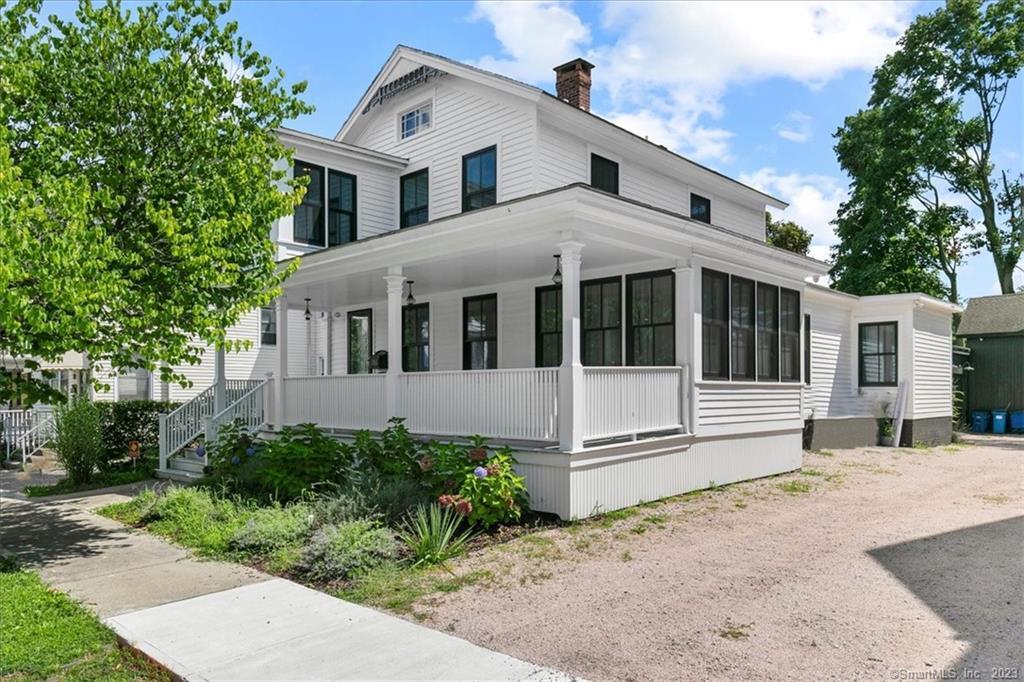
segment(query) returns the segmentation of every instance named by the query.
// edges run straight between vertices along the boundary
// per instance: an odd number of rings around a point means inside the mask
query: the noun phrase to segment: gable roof
[[[788,202],[739,181],[709,167],[692,160],[589,111],[581,109],[540,88],[521,81],[440,55],[416,48],[399,44],[379,71],[336,134],[335,139],[340,141],[351,129],[358,117],[391,70],[402,57],[424,59],[441,63],[444,67],[457,75],[526,97],[531,100],[553,102],[574,112],[574,116],[599,122],[613,130],[672,158],[719,177],[743,189],[761,195],[769,205],[782,209],[788,207]]]
[[[971,298],[969,301],[956,333],[959,336],[989,334],[1011,334],[1024,333],[1024,293]]]

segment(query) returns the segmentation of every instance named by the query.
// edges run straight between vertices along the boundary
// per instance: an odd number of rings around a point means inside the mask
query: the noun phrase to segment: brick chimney
[[[586,111],[590,110],[591,71],[595,66],[582,58],[577,58],[562,65],[555,67],[556,77],[556,93],[558,98]]]

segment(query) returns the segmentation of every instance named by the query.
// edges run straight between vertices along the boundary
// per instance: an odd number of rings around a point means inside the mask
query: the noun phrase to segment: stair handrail
[[[55,415],[48,412],[41,420],[17,438],[15,448],[21,450],[21,459],[22,469],[27,464],[28,458],[32,456],[49,442],[54,437]]]
[[[258,429],[267,423],[265,411],[264,391],[270,380],[257,380],[254,386],[220,412],[207,418],[204,432],[206,443],[212,443],[217,439],[221,426],[241,418],[243,426],[251,431]]]
[[[194,397],[168,413],[159,415],[159,454],[160,468],[165,470],[168,459],[204,433],[205,420],[213,413],[216,384],[213,384]]]

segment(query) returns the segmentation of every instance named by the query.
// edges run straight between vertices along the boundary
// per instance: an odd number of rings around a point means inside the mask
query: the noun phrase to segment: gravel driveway
[[[993,668],[1017,669],[1015,680],[1024,674],[1024,438],[971,438],[967,445],[923,450],[874,448],[805,454],[802,473],[749,482],[523,537],[460,561],[455,572],[492,576],[458,592],[420,600],[416,614],[429,624],[498,651],[588,678],[625,680],[837,678],[942,679],[954,667],[960,680],[966,668],[978,671],[980,680],[993,677]]]

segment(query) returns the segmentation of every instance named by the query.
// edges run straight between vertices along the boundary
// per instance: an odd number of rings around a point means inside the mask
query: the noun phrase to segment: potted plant
[[[889,403],[882,403],[879,410],[876,413],[876,420],[878,427],[878,433],[879,445],[891,448],[894,444],[894,434],[892,418],[889,415]]]

